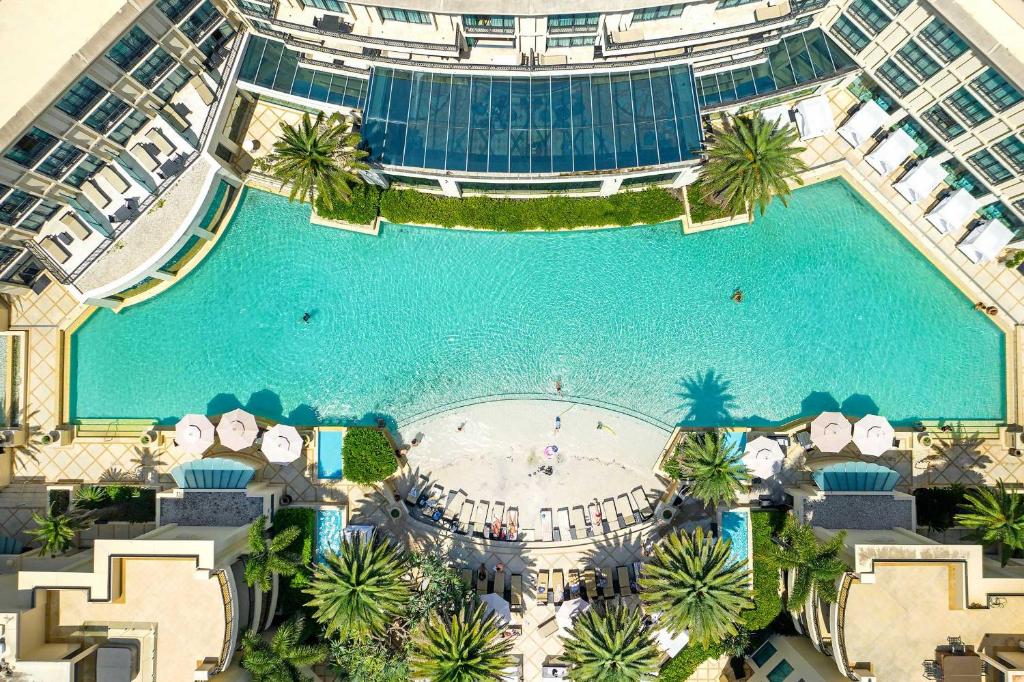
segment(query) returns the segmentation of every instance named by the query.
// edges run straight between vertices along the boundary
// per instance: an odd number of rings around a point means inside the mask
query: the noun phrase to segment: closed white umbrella
[[[580,598],[576,598],[565,601],[559,608],[556,614],[556,619],[559,626],[562,631],[567,633],[572,627],[574,619],[579,615],[591,609],[591,604],[585,600]]]
[[[242,450],[251,446],[258,434],[258,426],[255,418],[252,414],[240,409],[235,409],[223,415],[218,423],[216,431],[222,445],[232,450]]]
[[[277,424],[267,430],[263,438],[261,449],[268,461],[274,463],[289,463],[298,459],[301,455],[303,445],[301,436],[295,427],[281,424]]]
[[[753,477],[764,479],[769,478],[776,474],[781,470],[785,455],[778,442],[765,436],[761,436],[748,442],[741,460]]]
[[[511,608],[509,602],[499,595],[494,593],[489,593],[480,597],[481,601],[485,606],[488,613],[494,613],[498,622],[502,625],[508,625],[511,621]]]
[[[837,453],[850,443],[852,436],[852,428],[848,419],[839,412],[823,412],[811,422],[811,440],[820,451],[826,453]]]
[[[877,457],[892,449],[895,436],[894,429],[887,419],[878,415],[866,415],[853,426],[853,440],[863,455]]]
[[[206,416],[198,414],[187,414],[176,424],[175,433],[175,439],[179,447],[190,454],[201,454],[215,443],[215,431],[214,426]]]

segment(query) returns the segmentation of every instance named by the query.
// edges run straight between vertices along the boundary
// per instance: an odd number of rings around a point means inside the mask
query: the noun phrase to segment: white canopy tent
[[[765,479],[772,477],[781,470],[785,455],[777,441],[764,436],[760,436],[748,442],[741,460],[748,470],[751,476],[758,478]]]
[[[186,452],[192,454],[202,454],[215,443],[215,427],[205,415],[197,414],[187,414],[175,426],[175,439],[179,447]]]
[[[877,457],[894,448],[893,442],[895,437],[895,431],[887,419],[878,415],[869,414],[859,420],[854,424],[853,433],[853,441],[863,455]]]
[[[241,409],[236,409],[222,415],[216,429],[217,434],[223,446],[236,451],[251,447],[258,433],[259,429],[255,417],[251,414]]]
[[[564,601],[556,613],[556,618],[561,634],[566,635],[571,629],[574,621],[576,617],[592,608],[590,602],[580,598],[576,598]]]
[[[916,141],[901,129],[895,129],[874,150],[865,157],[865,162],[877,172],[883,176],[887,176],[894,172],[910,155],[917,146]]]
[[[880,129],[889,116],[874,100],[869,100],[863,104],[837,132],[852,148],[858,148]]]
[[[832,110],[828,99],[824,94],[799,101],[794,108],[794,115],[800,134],[801,140],[808,140],[826,135],[836,131]]]
[[[775,123],[780,130],[793,124],[791,110],[787,105],[779,105],[760,110],[759,114],[764,120]]]
[[[301,455],[303,444],[301,436],[294,426],[277,424],[266,431],[261,445],[261,449],[268,462],[284,464],[297,460]]]
[[[1000,221],[995,219],[991,219],[977,227],[958,245],[958,249],[966,255],[973,263],[980,264],[993,260],[1013,239],[1014,233]]]
[[[479,598],[484,605],[487,613],[494,613],[497,621],[502,625],[508,625],[511,621],[511,608],[509,602],[499,595],[494,593],[488,593]]]
[[[655,633],[655,643],[660,649],[670,657],[676,656],[685,646],[689,642],[688,631],[685,630],[678,634],[674,635],[666,629],[658,629]]]
[[[823,453],[838,453],[852,440],[852,427],[848,419],[839,412],[823,412],[811,422],[811,439],[815,446]]]
[[[943,234],[960,229],[977,210],[979,206],[977,201],[967,190],[960,188],[947,196],[930,212],[924,217]]]
[[[948,173],[935,158],[927,158],[919,163],[898,182],[894,184],[894,189],[910,203],[915,204],[930,195],[943,181]]]

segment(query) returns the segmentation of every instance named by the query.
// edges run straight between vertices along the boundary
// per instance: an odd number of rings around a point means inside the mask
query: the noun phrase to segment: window
[[[1016,173],[1024,173],[1024,141],[1019,136],[1011,135],[994,145],[994,149],[1004,158],[1010,163]]]
[[[119,144],[124,145],[133,134],[149,121],[149,118],[137,110],[133,110],[116,129],[111,132],[108,137],[115,142]]]
[[[300,0],[305,7],[312,7],[327,11],[339,13],[347,13],[347,8],[346,3],[341,0]]]
[[[782,682],[795,670],[787,660],[783,659],[780,663],[773,668],[767,675],[769,682]]]
[[[925,42],[939,54],[946,62],[951,62],[963,54],[968,50],[968,44],[949,25],[939,18],[935,18],[919,33]]]
[[[115,95],[109,94],[105,100],[84,120],[85,124],[94,130],[100,133],[106,133],[129,107],[125,102]]]
[[[175,64],[174,58],[168,53],[158,46],[132,73],[133,77],[145,86],[150,87]]]
[[[153,46],[154,40],[139,27],[134,27],[125,34],[105,53],[108,58],[126,72]]]
[[[37,232],[41,226],[55,214],[60,207],[60,204],[47,200],[43,200],[37,204],[25,218],[19,223],[18,228]]]
[[[515,27],[515,17],[510,16],[492,15],[463,15],[463,26],[468,30],[484,30],[496,32],[513,32]]]
[[[181,25],[181,29],[193,42],[197,42],[204,33],[217,21],[221,18],[220,14],[208,0],[207,0]]]
[[[683,4],[672,4],[648,8],[640,9],[633,12],[632,21],[637,22],[656,20],[680,16],[683,11]]]
[[[998,72],[989,67],[984,73],[972,81],[971,86],[999,111],[1003,111],[1020,102],[1024,97],[1018,89],[1011,84]]]
[[[49,133],[38,128],[34,127],[17,141],[5,155],[5,157],[27,168],[32,168],[52,146],[57,143],[57,138]]]
[[[181,87],[191,79],[192,75],[190,71],[184,66],[178,66],[175,70],[160,83],[154,90],[154,94],[164,101],[168,101]]]
[[[848,8],[850,12],[858,18],[873,35],[877,34],[887,26],[891,21],[888,15],[883,12],[872,0],[854,0]]]
[[[65,183],[74,187],[80,188],[84,182],[95,174],[103,164],[102,160],[87,153],[84,159],[67,176],[64,180]]]
[[[993,183],[1001,183],[1013,177],[1013,174],[987,150],[982,150],[969,157],[967,161],[974,166]]]
[[[844,15],[840,15],[829,31],[854,52],[858,53],[868,46],[870,39],[866,34]]]
[[[941,104],[937,104],[922,113],[922,117],[933,126],[942,137],[947,140],[952,140],[964,133],[967,130],[957,121],[943,108]]]
[[[247,0],[235,0],[241,9],[252,14],[267,17],[272,17],[273,15],[272,6],[260,4]]]
[[[593,45],[595,40],[595,36],[572,36],[568,37],[550,37],[546,39],[546,44],[547,48],[561,48],[587,46]]]
[[[991,118],[993,115],[979,100],[972,95],[963,86],[945,99],[945,102],[951,106],[972,125],[977,125]]]
[[[83,75],[56,103],[56,107],[73,118],[78,119],[103,95],[104,89],[89,77]]]
[[[395,21],[407,23],[422,24],[431,24],[430,14],[421,11],[393,8],[378,8],[378,12],[382,21]]]
[[[926,80],[930,78],[940,71],[941,67],[928,53],[926,53],[916,41],[910,40],[896,53],[904,63],[910,67],[922,80]]]
[[[880,78],[893,87],[900,96],[905,96],[914,90],[918,87],[918,83],[911,78],[908,74],[895,64],[893,60],[889,59],[878,67],[877,74]]]
[[[15,189],[0,201],[0,224],[12,225],[34,205],[38,198],[30,194],[19,189]],[[0,185],[0,196],[12,188]]]
[[[778,651],[770,641],[767,641],[753,653],[751,657],[754,662],[759,668],[764,666],[774,655]]]
[[[912,0],[881,0],[882,4],[894,15],[898,14],[910,6]]]
[[[157,0],[156,5],[161,12],[169,19],[173,22],[177,22],[187,11],[192,4],[194,0]]]
[[[547,27],[549,31],[563,32],[583,32],[595,30],[599,22],[599,15],[595,13],[589,14],[574,14],[556,15],[548,17],[547,22]]]
[[[37,168],[38,172],[51,178],[58,179],[85,154],[71,143],[61,142],[56,148]]]
[[[718,9],[721,9],[739,6],[759,1],[760,0],[720,0],[717,6]]]

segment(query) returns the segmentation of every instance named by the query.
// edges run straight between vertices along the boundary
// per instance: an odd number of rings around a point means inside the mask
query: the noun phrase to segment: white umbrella
[[[781,469],[785,456],[778,442],[765,436],[761,436],[748,442],[741,460],[753,477],[764,479],[777,474]]]
[[[511,621],[511,608],[509,602],[499,595],[494,593],[489,593],[480,597],[481,601],[485,606],[488,613],[494,613],[497,619],[501,625],[508,625]]]
[[[556,614],[556,619],[559,626],[562,631],[567,632],[571,629],[575,618],[579,615],[591,609],[591,604],[587,601],[580,598],[576,598],[565,601],[559,608]]]
[[[206,416],[199,414],[187,414],[176,424],[175,433],[175,439],[180,448],[191,454],[201,454],[215,443],[215,430],[213,425]]]
[[[855,423],[853,430],[853,440],[863,455],[877,457],[892,449],[895,431],[887,419],[878,415],[867,415]]]
[[[255,418],[252,414],[240,409],[236,409],[222,415],[216,429],[217,434],[223,446],[236,451],[250,447],[258,434],[258,426]]]
[[[823,412],[811,422],[811,439],[816,447],[823,453],[839,453],[851,440],[851,424],[845,416],[838,412]]]
[[[261,449],[268,461],[274,463],[290,463],[300,457],[303,445],[301,436],[295,427],[281,424],[277,424],[266,431],[262,442]]]

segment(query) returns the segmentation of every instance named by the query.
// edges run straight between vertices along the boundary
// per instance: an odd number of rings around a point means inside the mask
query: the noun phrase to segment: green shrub
[[[729,213],[721,207],[706,198],[703,187],[697,182],[686,187],[687,197],[691,222],[695,224],[729,217]]]
[[[343,478],[358,483],[369,484],[384,480],[397,470],[397,463],[393,447],[385,435],[379,429],[368,427],[350,427],[345,434],[342,454],[343,466]]]
[[[452,227],[456,226],[514,232],[534,229],[547,230],[568,229],[591,226],[619,226],[660,223],[677,218],[682,212],[682,206],[672,194],[662,188],[651,188],[640,191],[621,193],[607,197],[578,197],[554,196],[532,199],[508,199],[485,197],[454,198],[422,193],[414,190],[390,190],[381,195],[380,214],[390,222],[406,224],[425,224]]]
[[[75,503],[76,507],[84,509],[95,509],[103,505],[108,500],[106,488],[102,486],[86,485],[78,488],[75,492]]]
[[[367,225],[373,222],[377,217],[381,196],[381,189],[374,185],[363,184],[352,187],[352,197],[349,203],[337,203],[332,210],[325,209],[319,197],[316,200],[316,213],[324,218],[346,222],[359,225]]]
[[[685,682],[705,660],[722,656],[725,652],[725,647],[719,643],[705,646],[695,642],[687,645],[661,669],[658,679],[664,682]]]
[[[64,514],[69,510],[71,498],[70,491],[62,489],[48,490],[48,504],[50,516],[59,516]]]
[[[913,492],[916,499],[917,521],[919,526],[924,526],[939,532],[944,531],[955,525],[955,515],[960,512],[965,500],[965,496],[968,491],[963,485],[955,484],[949,487],[918,489]]]
[[[316,509],[301,507],[288,507],[278,509],[272,521],[272,532],[275,534],[285,528],[293,526],[299,528],[301,532],[294,542],[285,550],[298,556],[301,563],[299,570],[293,576],[281,578],[279,598],[278,603],[285,619],[298,611],[303,610],[308,598],[302,590],[310,585],[314,556],[314,547],[316,531]]]

